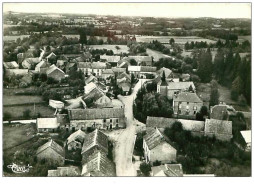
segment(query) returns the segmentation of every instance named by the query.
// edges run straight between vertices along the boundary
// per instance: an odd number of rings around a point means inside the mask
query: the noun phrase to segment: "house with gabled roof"
[[[234,106],[227,105],[223,103],[218,104],[220,105],[216,105],[210,108],[210,118],[213,119],[224,120],[228,120],[230,116],[235,116],[236,114],[236,110],[232,107]]]
[[[219,120],[213,119],[206,119],[205,124],[205,136],[211,137],[215,137],[217,139],[224,141],[230,141],[233,136],[232,131],[232,121]]]
[[[69,150],[74,150],[81,149],[85,138],[86,134],[84,131],[80,130],[79,130],[77,131],[76,131],[70,135],[67,139],[66,143],[68,151]]]
[[[181,177],[183,176],[183,172],[182,165],[180,164],[163,164],[165,165],[155,166],[151,167],[151,176],[168,177]]]
[[[104,106],[102,105],[106,105],[111,102],[111,99],[105,95],[105,93],[101,91],[98,87],[94,87],[96,88],[93,88],[90,92],[85,94],[82,98],[82,100],[85,102],[86,106],[84,107],[87,107],[92,108],[90,107],[100,108]]]
[[[100,61],[104,62],[108,62],[109,63],[113,66],[116,66],[121,57],[119,56],[112,56],[104,55],[100,55]]]
[[[49,65],[45,60],[42,60],[42,61],[38,63],[35,67],[35,72],[42,73],[46,73],[47,69],[48,69]]]
[[[96,108],[92,109],[72,109],[68,110],[69,117],[70,121],[70,126],[73,130],[78,129],[84,128],[85,129],[89,127],[101,129],[112,129],[125,128],[126,124],[126,121],[124,113],[124,108]]]
[[[129,75],[125,72],[122,73],[118,76],[117,76],[116,80],[117,78],[117,84],[123,82],[131,82],[131,76]]]
[[[144,154],[146,162],[152,164],[158,161],[162,163],[162,164],[175,162],[176,160],[176,156],[177,152],[175,148],[165,141],[164,137],[158,129],[157,127],[147,127],[146,130],[146,134],[143,139],[143,144]]]
[[[112,67],[112,70],[116,76],[117,76],[123,73],[124,72],[126,72],[126,68],[114,67]]]
[[[57,169],[55,170],[48,170],[48,177],[76,177],[81,175],[81,171],[79,167],[75,166],[69,166],[67,167],[57,167]]]
[[[102,73],[101,77],[106,80],[110,77],[114,77],[115,75],[112,69],[106,69],[102,71]]]
[[[173,97],[173,105],[174,115],[180,117],[184,117],[191,118],[195,119],[196,117],[197,111],[198,113],[203,105],[203,101],[198,97],[196,93],[190,92],[180,92],[179,94],[175,94]]]
[[[56,54],[55,54],[52,52],[47,56],[46,57],[47,62],[51,60],[57,59],[56,58]]]
[[[24,61],[22,63],[22,67],[25,69],[30,69],[34,67],[35,67],[35,65],[39,63],[41,61],[40,58],[36,57],[38,58],[28,58],[24,59]]]
[[[129,61],[132,59],[134,59],[137,63],[138,65],[142,64],[144,66],[152,66],[153,62],[153,61],[151,56],[130,56],[122,58],[125,59]]]
[[[51,139],[46,143],[38,148],[36,154],[38,160],[40,161],[45,159],[46,161],[51,163],[55,165],[63,165],[65,160],[65,152],[62,146],[61,146]]]
[[[52,78],[57,81],[61,81],[64,77],[65,79],[65,75],[64,71],[63,71],[59,68],[54,65],[52,65],[47,69],[46,73],[48,78]]]
[[[161,81],[157,83],[157,93],[159,93],[166,96],[170,99],[173,99],[174,95],[181,92],[188,91],[190,88],[191,87],[194,93],[196,90],[195,86],[193,82],[173,82]]]
[[[108,154],[108,136],[103,133],[97,129],[94,130],[94,131],[88,134],[84,137],[84,140],[81,152],[82,158],[82,164],[86,163],[88,160],[90,155],[94,153],[96,151],[100,151],[106,153],[104,154]]]
[[[116,171],[115,164],[110,160],[108,158],[106,153],[102,151],[97,150],[88,157],[87,162],[83,164],[81,176],[100,177],[112,177],[116,176]]]

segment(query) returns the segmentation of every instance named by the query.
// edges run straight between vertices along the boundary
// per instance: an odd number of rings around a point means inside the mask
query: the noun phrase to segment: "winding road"
[[[117,176],[136,176],[137,174],[135,169],[132,163],[132,157],[134,148],[134,144],[136,135],[136,124],[133,115],[133,101],[135,100],[137,92],[141,87],[143,83],[150,79],[140,79],[139,81],[134,88],[132,94],[128,96],[120,96],[119,94],[118,99],[120,100],[124,103],[125,107],[126,125],[126,129],[122,131],[122,132],[119,136],[116,142],[115,149],[115,156],[116,170]]]

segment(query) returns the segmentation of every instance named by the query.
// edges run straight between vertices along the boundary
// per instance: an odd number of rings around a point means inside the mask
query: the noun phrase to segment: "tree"
[[[172,37],[169,42],[171,46],[172,45],[176,42],[175,41]]]
[[[212,56],[210,50],[210,48],[208,48],[206,52],[202,51],[200,52],[198,61],[199,63],[198,69],[197,71],[199,78],[200,76],[201,81],[206,83],[211,81],[213,69],[212,60]]]
[[[132,72],[131,77],[131,84],[134,84],[136,79],[135,78],[134,74]]]
[[[137,61],[134,59],[130,59],[130,64],[134,66],[137,66]]]
[[[26,109],[27,110],[23,111],[23,116],[25,119],[29,119],[31,116],[30,117],[31,111],[32,110]]]
[[[87,38],[85,30],[81,30],[80,33],[80,39],[79,41],[82,45],[82,49],[84,44],[86,45],[87,43]]]
[[[144,162],[145,163],[141,163],[140,166],[140,171],[146,176],[150,176],[151,166],[151,165]]]
[[[219,95],[220,97],[218,89],[218,83],[214,80],[211,81],[211,86],[210,101],[210,106],[213,106],[219,104]]]
[[[164,70],[161,78],[162,82],[166,82],[166,79],[165,72]]]
[[[9,121],[10,124],[10,120],[12,117],[11,113],[7,112],[4,112],[3,120],[5,121]]]

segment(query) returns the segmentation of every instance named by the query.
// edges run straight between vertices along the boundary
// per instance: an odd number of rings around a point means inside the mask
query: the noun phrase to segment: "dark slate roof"
[[[97,108],[99,109],[71,109],[68,111],[70,120],[88,120],[101,119],[118,118],[124,118],[124,109],[120,108],[101,108],[103,109]]]
[[[150,150],[154,148],[160,144],[163,140],[163,136],[157,128],[147,127],[146,130],[146,136],[145,134],[144,139]]]
[[[231,135],[232,135],[232,121],[219,120],[213,119],[206,119],[205,124],[205,132],[208,133],[224,135],[222,134]]]
[[[88,93],[89,94],[84,95],[82,99],[87,103],[87,101],[91,100],[96,101],[105,95],[99,88],[93,88],[95,89],[91,89],[93,90]]]
[[[116,176],[116,173],[115,164],[107,158],[107,155],[103,152],[99,151],[95,151],[88,159],[87,163],[84,164],[82,168],[82,175],[85,176],[108,176],[106,177],[112,176]]]
[[[52,139],[46,143],[38,148],[36,154],[37,155],[42,152],[48,148],[50,148],[57,152],[57,153],[63,157],[64,157],[64,153],[65,155],[64,151],[63,147],[62,147],[54,141]]]
[[[117,79],[121,79],[125,77],[129,80],[131,80],[130,74],[129,76],[126,72],[124,72],[122,73],[118,76],[117,75]]]
[[[156,67],[146,66],[141,66],[140,72],[156,72]]]
[[[108,153],[108,139],[107,135],[106,135],[97,129],[92,132],[88,134],[85,136],[83,145],[81,154],[85,153],[86,152],[95,146],[98,146],[98,148],[107,153]]]
[[[176,96],[173,97],[173,101],[189,102],[196,103],[202,103],[202,100],[198,97],[196,93],[186,92],[182,92]]]

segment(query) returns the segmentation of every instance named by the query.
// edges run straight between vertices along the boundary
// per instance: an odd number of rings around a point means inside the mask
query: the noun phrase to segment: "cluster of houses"
[[[116,172],[115,165],[108,157],[109,148],[108,147],[108,137],[103,133],[97,129],[92,132],[88,134],[81,130],[79,130],[71,134],[67,139],[63,147],[51,139],[46,143],[40,147],[38,149],[36,153],[37,159],[40,161],[45,160],[53,165],[58,166],[56,170],[48,170],[48,176],[54,177],[65,176],[116,176]],[[76,159],[71,159],[66,153],[78,152],[81,157],[81,166],[70,166],[66,165],[66,162],[75,162]]]

